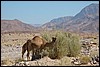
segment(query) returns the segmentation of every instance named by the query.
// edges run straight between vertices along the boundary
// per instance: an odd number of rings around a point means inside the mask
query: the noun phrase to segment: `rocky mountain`
[[[43,25],[42,28],[48,28],[51,29],[49,28],[54,29],[52,28],[59,29],[57,28],[62,29],[63,29],[67,31],[83,32],[91,32],[89,33],[94,32],[99,32],[99,4],[98,4],[92,3],[94,4],[91,4],[82,9],[81,11],[69,20],[64,22],[62,21],[61,20],[59,24],[59,22],[52,23],[50,20],[50,22]],[[52,24],[53,26],[53,27],[49,25]],[[59,20],[59,18],[55,19],[58,20]]]
[[[56,18],[47,23],[43,25],[42,24],[42,28],[48,28],[48,29],[56,27],[58,29],[62,28],[61,27],[60,24],[63,22],[67,22],[71,20],[73,17],[74,16],[66,16],[64,17]]]
[[[20,31],[34,31],[35,27],[34,27],[29,24],[23,23],[23,22],[16,19],[12,20],[1,20],[1,32],[7,32]]]

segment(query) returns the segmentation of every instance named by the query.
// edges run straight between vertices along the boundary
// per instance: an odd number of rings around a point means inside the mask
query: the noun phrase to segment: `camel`
[[[22,59],[23,59],[23,56],[27,49],[27,60],[31,59],[29,58],[29,53],[33,49],[35,51],[35,48],[37,48],[37,46],[35,44],[34,45],[31,45],[31,40],[27,40],[27,42],[22,46]],[[33,48],[34,48],[34,49]]]
[[[42,44],[40,48],[37,48],[37,51],[35,52],[39,53],[39,50],[41,53],[42,49],[43,49],[47,47],[51,48],[50,47],[52,48],[53,47],[56,40],[56,38],[54,37],[52,37],[52,41],[50,42],[46,42],[43,46]],[[37,56],[40,56],[36,58],[42,58],[44,56],[40,55],[37,54]],[[32,57],[32,61],[34,56],[35,57],[33,52]]]
[[[22,58],[23,60],[23,56],[27,49],[27,60],[29,60],[29,54],[31,50],[35,53],[35,50],[38,48],[40,48],[40,46],[45,44],[46,42],[47,41],[42,38],[38,36],[35,36],[31,41],[30,39],[28,40],[27,41],[22,47]]]
[[[49,47],[49,45],[52,45],[48,43],[47,44],[46,40],[38,36],[36,36],[31,40],[27,40],[27,41],[22,47],[22,58],[23,60],[23,56],[27,49],[27,60],[31,59],[29,57],[29,56],[31,49],[33,53],[32,54],[33,56],[35,52],[36,54],[36,51],[40,51],[45,47]],[[52,43],[56,40],[55,39],[53,36],[52,41],[51,43]]]

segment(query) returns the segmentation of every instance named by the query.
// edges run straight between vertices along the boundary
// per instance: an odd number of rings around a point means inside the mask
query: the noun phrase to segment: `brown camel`
[[[42,38],[38,36],[36,36],[31,40],[27,40],[27,41],[22,47],[22,58],[23,60],[23,56],[26,50],[27,50],[27,60],[29,60],[29,54],[32,49],[33,53],[35,53],[36,49],[40,48],[42,44],[43,46],[46,42],[47,41]]]
[[[22,58],[23,60],[23,56],[26,50],[27,50],[27,60],[31,59],[29,57],[30,50],[31,51],[32,49],[33,54],[32,54],[33,56],[35,52],[36,54],[36,51],[40,51],[45,47],[50,47],[51,44],[55,42],[56,38],[54,38],[53,36],[52,41],[51,43],[47,43],[46,40],[38,36],[36,36],[31,40],[27,40],[27,41],[22,47]]]
[[[35,59],[34,57],[37,57],[38,59],[43,57],[43,55],[41,54],[39,54],[42,50],[43,49],[46,47],[48,47],[52,49],[52,47],[53,47],[56,40],[56,38],[54,37],[52,37],[52,41],[50,42],[48,42],[43,45],[42,44],[40,48],[37,48],[36,54],[37,52],[36,56],[34,56],[34,52],[32,55],[32,60]]]
[[[31,45],[31,40],[27,40],[27,41],[22,47],[22,58],[23,60],[23,56],[27,49],[27,60],[31,59],[29,57],[29,55],[30,51],[33,50],[35,51],[35,47],[36,48],[38,47],[34,44],[35,45]]]

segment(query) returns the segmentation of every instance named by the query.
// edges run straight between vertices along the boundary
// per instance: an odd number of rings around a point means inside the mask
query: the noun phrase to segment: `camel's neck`
[[[48,47],[53,45],[55,41],[52,41],[48,43],[45,45]]]
[[[53,41],[55,40],[51,41],[52,45],[55,41]]]

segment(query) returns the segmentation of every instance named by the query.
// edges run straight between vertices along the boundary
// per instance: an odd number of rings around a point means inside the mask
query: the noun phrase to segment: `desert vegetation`
[[[49,33],[51,32],[46,32],[46,33],[42,35],[47,41],[50,41],[50,39],[52,36],[56,36],[57,39],[55,43],[53,44],[55,44],[53,48],[49,48],[45,49],[47,50],[50,57],[53,58],[62,58],[64,56],[68,56],[73,57],[77,56],[80,52],[81,46],[79,42],[79,38],[78,34],[77,36],[74,34],[72,34],[70,33],[57,31],[55,32],[51,33],[53,32]]]
[[[27,63],[30,67],[30,65],[35,66],[33,65],[39,66],[40,64],[40,66],[44,65],[43,66],[47,64],[48,65],[52,65],[54,64],[56,66],[66,65],[73,66],[78,64],[79,65],[88,65],[88,63],[92,62],[91,59],[94,58],[94,59],[98,57],[99,55],[99,49],[98,44],[100,43],[96,40],[98,40],[98,38],[96,35],[95,38],[87,38],[89,39],[85,38],[79,36],[81,35],[75,33],[60,31],[43,31],[45,32],[37,33],[12,33],[2,34],[1,41],[1,60],[2,60],[1,64],[4,65],[15,65],[15,66],[19,65],[24,66],[24,63],[27,67]],[[36,57],[40,55],[41,55],[41,57],[37,59],[37,58],[32,61],[24,61],[21,59],[22,53],[21,55],[22,47],[29,39],[33,39],[34,37],[35,36],[40,36],[48,42],[44,43],[47,44],[52,45],[52,47],[43,47],[41,51],[40,51],[35,55]],[[32,54],[32,52],[30,52],[31,54],[30,53],[31,58],[33,57]],[[56,39],[53,43],[53,38],[57,38]],[[28,57],[25,57],[23,58],[26,60],[27,60],[26,58]],[[24,54],[27,56],[27,52]],[[41,62],[44,61],[45,58],[45,62],[43,63]],[[94,63],[96,64],[94,60],[92,64]],[[88,44],[86,43],[89,42]],[[7,55],[7,60],[6,58]],[[97,44],[94,44],[95,43]],[[49,62],[46,62],[47,61]]]
[[[65,7],[67,6],[64,6],[68,4],[61,2],[53,8],[51,6],[50,10],[48,6],[46,6],[46,8],[48,7],[48,9],[46,9],[45,10],[45,5],[49,5],[51,4],[44,3],[34,4],[28,2],[27,4],[29,3],[29,5],[22,6],[23,9],[18,8],[19,6],[18,7],[16,3],[17,9],[17,12],[16,9],[14,2],[13,3],[12,5],[8,5],[9,3],[5,2],[5,4],[2,3],[1,7],[4,8],[1,14],[2,14],[1,23],[1,65],[4,66],[99,66],[99,3],[98,1],[93,3],[92,3],[83,8],[74,15],[67,16],[65,10],[72,7],[69,7],[74,5],[72,4],[68,5],[68,8]],[[67,10],[67,13],[71,14],[72,10]],[[26,10],[28,7],[28,11],[25,11],[28,13],[20,13]],[[63,12],[57,13],[55,12],[57,11],[61,11],[61,10],[65,12]],[[10,8],[7,8],[7,12],[5,14],[6,8],[6,6]],[[14,8],[15,10],[12,14],[11,12]],[[37,7],[35,10],[34,6],[38,6],[38,10]],[[57,9],[55,8],[59,6],[60,6],[59,9]],[[73,7],[77,7],[74,9],[78,9],[76,4],[76,6]],[[73,12],[73,13],[77,12],[77,10]],[[41,9],[41,4],[43,4],[42,7]],[[10,14],[8,17],[6,16],[9,14]],[[32,6],[33,12],[31,9]],[[51,5],[53,6],[55,5],[53,4]],[[48,19],[53,18],[50,20]],[[20,12],[18,11],[19,9],[20,11]],[[10,18],[10,19],[8,19],[6,18]],[[11,18],[15,18],[13,19],[11,19]],[[63,5],[60,4],[62,3]],[[81,5],[80,8],[82,7]],[[60,16],[63,15],[65,16]],[[24,8],[25,6],[25,10]],[[41,10],[42,8],[42,12]],[[13,13],[13,17],[12,15]]]

